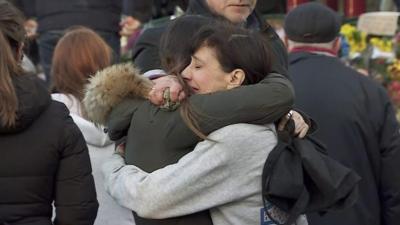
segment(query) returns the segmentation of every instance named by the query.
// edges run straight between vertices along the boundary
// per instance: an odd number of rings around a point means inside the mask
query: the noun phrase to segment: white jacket
[[[57,101],[64,103],[70,111],[70,114],[74,121],[80,129],[88,145],[93,175],[95,183],[99,207],[96,220],[94,225],[135,225],[133,215],[131,211],[117,204],[106,192],[103,185],[104,183],[104,179],[101,173],[101,167],[110,157],[114,151],[114,144],[109,139],[107,135],[102,128],[97,127],[91,122],[82,117],[80,102],[77,99],[70,95],[60,94],[52,94],[52,98]]]

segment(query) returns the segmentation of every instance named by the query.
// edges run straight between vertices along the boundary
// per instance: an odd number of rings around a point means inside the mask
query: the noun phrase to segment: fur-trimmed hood
[[[133,64],[129,63],[124,64],[117,64],[104,69],[96,73],[89,81],[89,83],[86,87],[85,96],[83,100],[83,104],[85,109],[87,119],[97,124],[104,125],[113,107],[117,105],[125,98],[129,97],[133,98],[137,97],[142,98],[146,98],[153,85],[151,81],[140,74],[139,70],[135,68]]]

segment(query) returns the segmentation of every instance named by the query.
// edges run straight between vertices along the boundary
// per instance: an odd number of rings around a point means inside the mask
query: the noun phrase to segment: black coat
[[[53,30],[63,30],[74,25],[82,25],[98,31],[111,32],[117,33],[120,29],[119,24],[122,12],[122,5],[123,1],[133,1],[131,0],[56,0],[58,1],[50,0],[15,0],[17,7],[21,9],[27,17],[35,17],[39,24],[38,33]],[[123,10],[128,14],[130,10]]]
[[[159,54],[159,44],[161,36],[166,29],[167,24],[159,27],[146,29],[138,40],[133,50],[133,58],[134,64],[144,72],[154,69],[162,69]],[[272,27],[267,22],[263,21],[254,13],[249,16],[246,27],[250,29],[260,30],[267,38],[270,42],[271,48],[274,54],[274,59],[272,65],[273,72],[287,76],[287,67],[288,65],[286,48]],[[213,18],[213,15],[204,3],[204,0],[190,0],[186,14],[208,16]]]
[[[292,53],[289,58],[290,64],[289,68],[296,94],[296,106],[305,112],[317,122],[319,129],[315,136],[326,144],[329,155],[356,171],[361,177],[359,199],[353,207],[336,213],[328,213],[324,216],[314,215],[308,215],[310,225],[361,225],[365,224],[384,225],[392,225],[399,224],[400,218],[400,161],[400,142],[399,127],[395,117],[394,110],[385,90],[375,82],[346,66],[338,58],[308,53]]]
[[[124,2],[124,9],[126,10],[126,14],[130,15],[137,19],[143,23],[145,23],[152,19],[155,19],[167,16],[173,15],[175,12],[175,7],[178,6],[184,9],[187,7],[187,0],[129,0]]]
[[[96,217],[98,206],[87,147],[84,139],[80,131],[71,118],[65,105],[52,101],[46,89],[34,78],[26,76],[21,76],[14,79],[15,88],[18,94],[19,104],[17,127],[7,128],[0,123],[0,216],[0,224],[48,225],[52,225],[52,201],[57,209],[54,224],[92,225]]]

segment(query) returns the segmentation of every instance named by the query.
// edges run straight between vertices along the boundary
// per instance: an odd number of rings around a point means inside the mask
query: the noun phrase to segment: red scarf
[[[304,52],[315,53],[324,53],[329,55],[332,56],[336,57],[338,53],[331,49],[319,47],[305,46],[301,46],[299,47],[295,47],[290,50],[290,53]]]

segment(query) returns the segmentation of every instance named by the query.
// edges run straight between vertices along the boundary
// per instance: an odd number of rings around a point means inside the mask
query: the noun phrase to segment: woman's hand
[[[124,158],[125,158],[125,143],[120,143],[122,144],[117,145],[115,149],[115,154],[117,154]]]
[[[32,19],[29,19],[25,21],[24,25],[26,32],[27,37],[30,39],[32,39],[36,37],[37,35],[37,31],[36,33],[38,26],[38,25],[37,21]]]
[[[278,128],[279,131],[283,131],[289,120],[293,120],[295,125],[294,134],[296,136],[300,138],[304,138],[306,135],[310,127],[309,126],[305,121],[301,115],[297,112],[293,110],[289,110],[291,111],[281,119],[279,123]]]
[[[152,103],[156,105],[161,106],[165,104],[164,99],[165,101],[164,91],[169,88],[169,98],[171,102],[179,102],[185,98],[186,97],[181,84],[179,82],[176,76],[172,75],[167,75],[169,76],[165,76],[152,80],[154,84],[154,86],[153,87],[149,93],[148,98]]]
[[[131,16],[126,16],[121,20],[120,25],[121,28],[120,33],[121,36],[131,36],[134,32],[138,30],[142,24],[141,23],[139,20]]]

